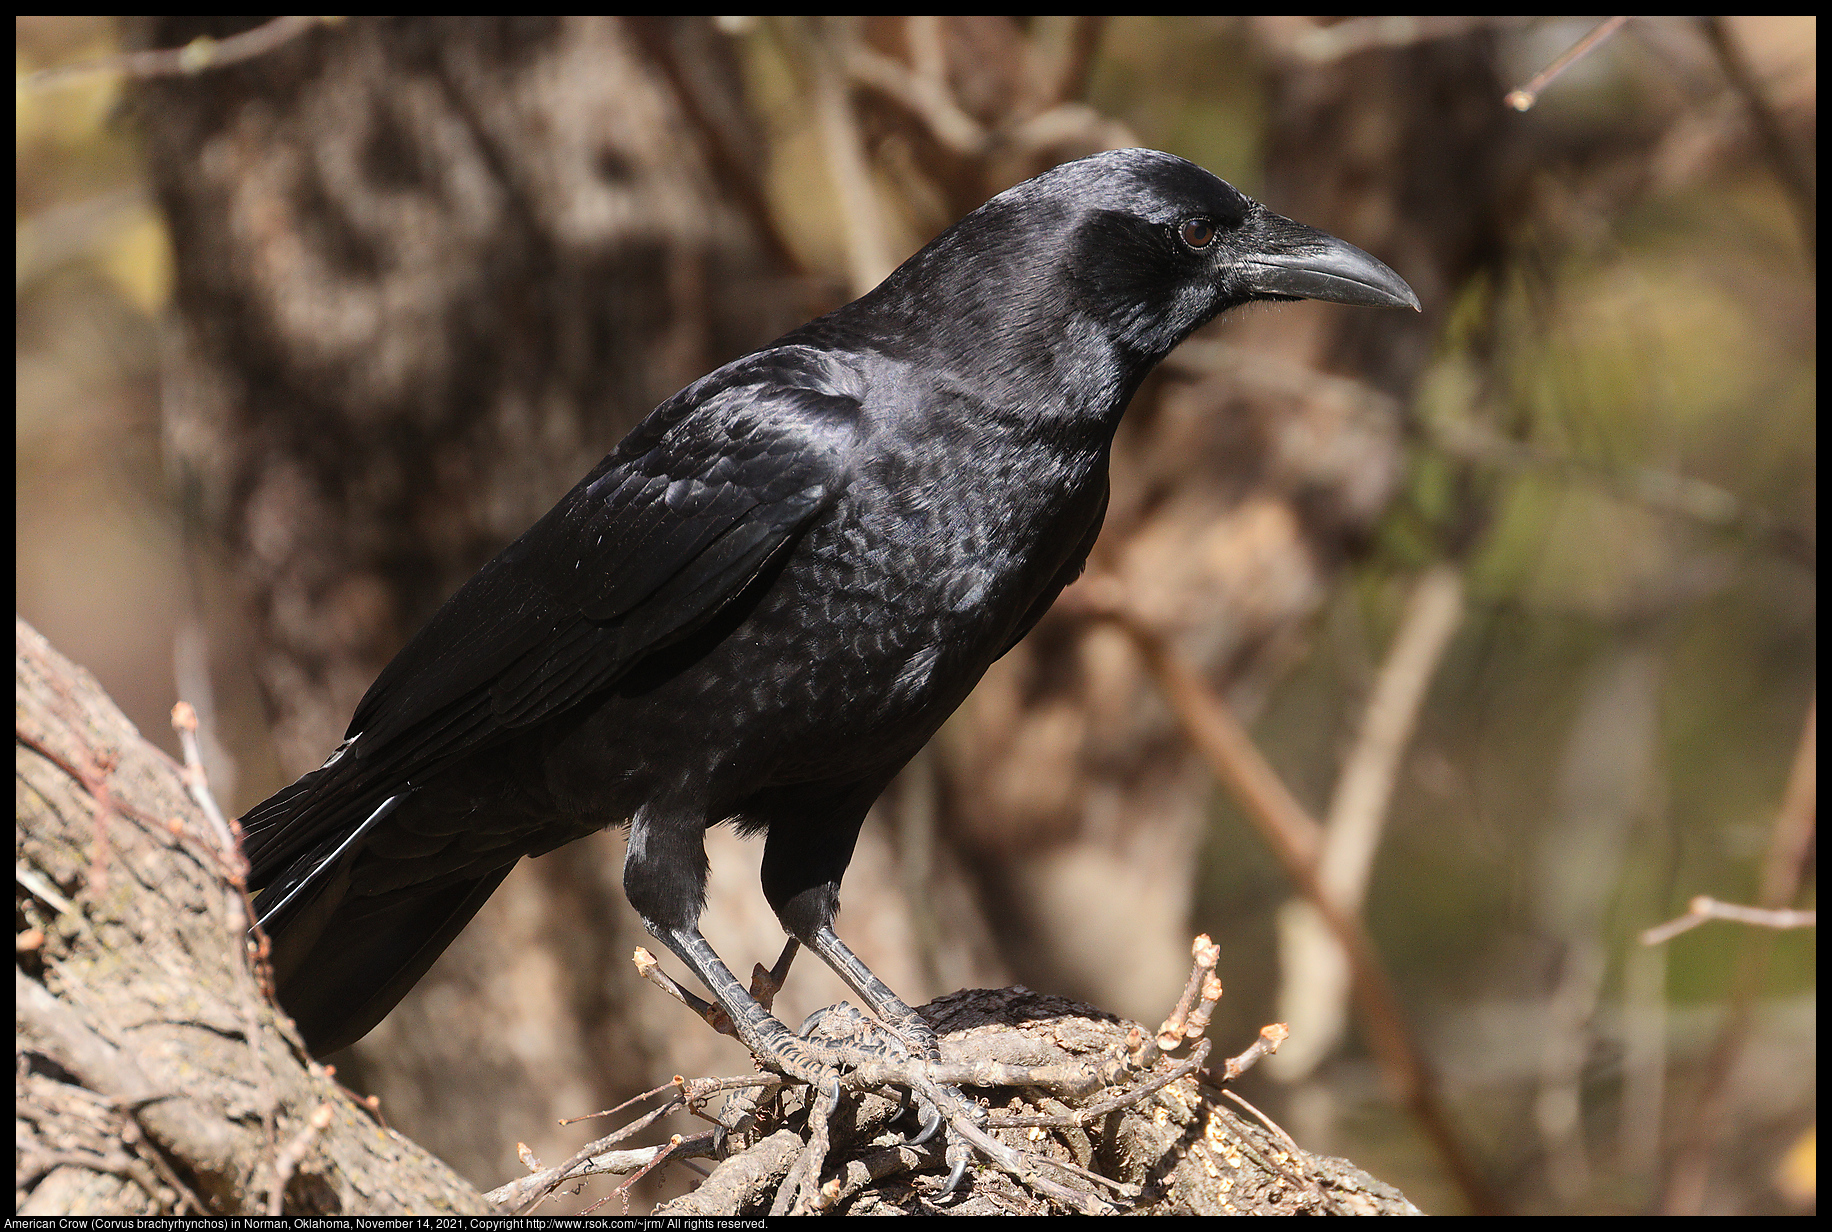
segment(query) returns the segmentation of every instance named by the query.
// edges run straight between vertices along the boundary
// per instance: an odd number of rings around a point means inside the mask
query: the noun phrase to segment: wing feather
[[[861,406],[799,360],[765,354],[714,373],[662,405],[551,511],[454,594],[379,676],[356,709],[343,754],[244,817],[255,887],[312,873],[289,866],[357,824],[391,794],[615,684],[648,656],[688,636],[711,620],[831,505],[844,486],[847,449]]]

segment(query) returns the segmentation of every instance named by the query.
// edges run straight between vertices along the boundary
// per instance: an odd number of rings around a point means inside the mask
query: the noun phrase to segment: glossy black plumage
[[[870,294],[699,380],[661,405],[554,509],[455,594],[370,687],[337,754],[243,819],[260,910],[272,938],[280,997],[318,1053],[353,1042],[401,998],[519,859],[614,824],[632,825],[625,888],[648,928],[699,973],[752,1044],[788,1050],[783,1030],[738,988],[696,931],[705,879],[704,829],[727,819],[765,836],[764,891],[791,935],[812,946],[882,1013],[907,1012],[831,935],[838,885],[869,803],[1081,569],[1106,509],[1108,447],[1124,407],[1153,364],[1215,313],[1249,300],[1311,297],[1374,305],[1418,306],[1406,284],[1367,254],[1269,212],[1189,162],[1135,149],[1069,163],[1001,194],[924,248]]]

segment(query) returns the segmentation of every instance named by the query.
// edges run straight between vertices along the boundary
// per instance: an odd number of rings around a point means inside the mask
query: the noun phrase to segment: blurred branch
[[[864,143],[845,81],[845,67],[857,52],[856,35],[849,17],[815,18],[824,36],[812,40],[815,109],[846,230],[850,291],[853,296],[863,295],[890,273],[894,265]]]
[[[1689,1125],[1674,1153],[1661,1206],[1664,1213],[1680,1215],[1701,1213],[1712,1155],[1729,1111],[1730,1079],[1748,1037],[1755,999],[1762,989],[1775,937],[1770,929],[1759,929],[1746,934],[1738,956],[1736,976],[1725,1017],[1703,1072],[1704,1082]],[[1785,908],[1797,895],[1816,826],[1816,699],[1810,706],[1771,837],[1758,894],[1758,907],[1771,912]]]
[[[1765,909],[1724,902],[1701,894],[1691,900],[1686,914],[1664,924],[1645,930],[1641,936],[1642,944],[1648,946],[1660,945],[1678,935],[1713,919],[1725,920],[1778,930],[1786,930],[1816,926],[1816,910]]]
[[[1090,577],[1081,584],[1079,602],[1087,613],[1113,622],[1129,636],[1158,683],[1192,747],[1202,756],[1267,842],[1302,895],[1315,907],[1348,957],[1355,998],[1371,1046],[1398,1101],[1410,1110],[1438,1151],[1451,1178],[1474,1213],[1501,1213],[1500,1203],[1458,1139],[1437,1089],[1437,1081],[1413,1040],[1386,969],[1360,920],[1342,909],[1322,885],[1319,868],[1325,832],[1294,797],[1227,706],[1156,630],[1139,620],[1128,605],[1123,586],[1112,577]]]
[[[1517,24],[1520,19],[1461,15],[1390,15],[1351,18],[1329,25],[1313,27],[1289,42],[1289,50],[1300,58],[1315,64],[1322,64],[1377,48],[1394,48],[1459,36],[1487,26],[1502,24]]]
[[[947,82],[944,64],[935,62],[933,53],[938,53],[936,26],[941,19],[933,17],[913,17],[909,19],[911,43],[917,64],[913,68],[860,42],[853,42],[844,49],[847,75],[856,83],[876,90],[922,121],[936,140],[956,153],[970,157],[982,153],[990,142],[986,128],[959,107]]]
[[[1231,343],[1213,339],[1193,339],[1184,343],[1164,361],[1164,368],[1203,377],[1225,376],[1249,390],[1313,402],[1331,399],[1348,405],[1391,414],[1400,410],[1398,400],[1362,382],[1330,374],[1268,354],[1250,352]]]
[[[784,236],[753,158],[740,151],[746,136],[736,131],[731,117],[716,114],[721,109],[709,102],[710,93],[694,81],[691,69],[703,62],[703,57],[683,56],[675,46],[673,19],[654,17],[631,17],[624,20],[666,78],[686,120],[700,133],[715,175],[754,224],[772,260],[781,271],[805,279],[809,273]]]
[[[1702,18],[1705,33],[1730,84],[1743,99],[1772,168],[1786,190],[1800,228],[1809,266],[1816,265],[1816,178],[1787,137],[1778,116],[1723,16],[1713,15]]]
[[[1629,19],[1625,14],[1606,19],[1522,87],[1510,92],[1504,100],[1509,107],[1522,112],[1532,109],[1542,91],[1573,65],[1622,28]]]
[[[1460,572],[1442,563],[1425,571],[1409,596],[1400,624],[1363,715],[1360,733],[1339,778],[1326,825],[1327,836],[1319,868],[1319,883],[1347,911],[1359,913],[1400,761],[1409,745],[1424,698],[1462,617],[1464,593]]]
[[[1104,32],[1106,18],[1100,15],[1084,14],[1067,18],[1070,24],[1063,51],[1052,64],[1045,61],[1034,38],[1028,45],[1032,59],[1032,79],[1037,82],[1038,95],[1046,106],[1053,106],[1081,96],[1086,90],[1093,61]],[[1039,18],[1040,23],[1049,19]]]
[[[1442,563],[1427,570],[1413,588],[1362,715],[1358,736],[1339,775],[1325,826],[1324,846],[1318,864],[1318,884],[1347,916],[1359,917],[1391,800],[1393,786],[1429,686],[1461,620],[1464,605],[1462,576],[1456,569]],[[1281,1016],[1295,1027],[1295,1045],[1281,1059],[1282,1076],[1289,1081],[1309,1073],[1333,1050],[1342,1033],[1350,984],[1347,957],[1308,902],[1293,902],[1279,916],[1284,973],[1280,987]]]
[[[1816,569],[1816,546],[1808,536],[1761,509],[1752,508],[1722,488],[1696,478],[1650,467],[1611,468],[1504,437],[1470,416],[1456,417],[1439,415],[1420,420],[1432,444],[1460,460],[1517,471],[1542,470],[1596,484],[1616,496],[1670,516],[1677,516],[1757,542],[1811,572]],[[1333,402],[1388,414],[1401,410],[1392,397],[1363,383],[1263,355],[1252,355],[1229,343],[1199,338],[1185,343],[1165,361],[1164,367],[1202,377],[1225,376],[1240,387],[1311,402]]]
[[[845,47],[843,62],[850,82],[878,93],[918,120],[938,143],[962,157],[981,157],[1002,144],[1029,152],[1075,142],[1099,148],[1120,148],[1139,143],[1127,126],[1084,104],[1065,100],[1082,87],[1099,35],[1098,19],[1081,19],[1071,40],[1071,50],[1053,80],[1042,86],[1043,109],[1015,112],[990,129],[959,106],[949,82],[942,38],[942,17],[911,17],[908,27],[912,66],[855,40]]]
[[[1501,435],[1470,418],[1438,416],[1423,423],[1434,444],[1455,458],[1517,471],[1543,470],[1594,483],[1617,497],[1670,516],[1677,516],[1760,543],[1811,572],[1816,569],[1816,546],[1798,529],[1783,524],[1765,511],[1749,507],[1724,489],[1696,478],[1654,468],[1638,466],[1614,469],[1567,455],[1559,455]]]
[[[335,24],[343,18],[328,16],[280,16],[246,32],[223,39],[201,36],[178,48],[121,53],[71,65],[45,69],[25,75],[18,82],[19,89],[37,91],[58,87],[81,77],[100,74],[113,74],[132,79],[186,76],[247,61],[272,51],[320,24]]]

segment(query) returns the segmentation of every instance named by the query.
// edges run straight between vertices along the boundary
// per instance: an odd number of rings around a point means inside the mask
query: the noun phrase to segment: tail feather
[[[447,817],[454,803],[396,780],[391,791],[363,781],[362,767],[339,762],[308,775],[251,811],[244,819],[257,915],[271,942],[277,1001],[293,1016],[313,1054],[321,1056],[355,1042],[375,1026],[415,984],[485,902],[522,853],[510,827],[494,832],[471,815],[455,831]],[[421,858],[396,859],[402,849]]]
[[[273,940],[278,1001],[293,1017],[313,1055],[322,1056],[352,1044],[373,1028],[414,986],[479,909],[513,867],[513,861],[470,879],[447,882],[418,891],[368,898],[348,894],[348,875],[339,878],[318,901],[337,895],[329,910],[306,908],[295,923],[310,926],[284,930]]]

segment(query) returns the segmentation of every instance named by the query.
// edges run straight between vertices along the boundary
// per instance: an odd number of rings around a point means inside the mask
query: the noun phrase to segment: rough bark
[[[377,1120],[307,1057],[289,1022],[274,1009],[245,945],[246,899],[228,858],[186,792],[179,768],[139,735],[85,672],[61,657],[22,621],[16,627],[16,917],[21,938],[16,969],[16,1142],[20,1214],[266,1213],[276,1178],[275,1161],[297,1141],[297,1160],[284,1182],[286,1210],[293,1213],[482,1213],[489,1205],[447,1166]]]

